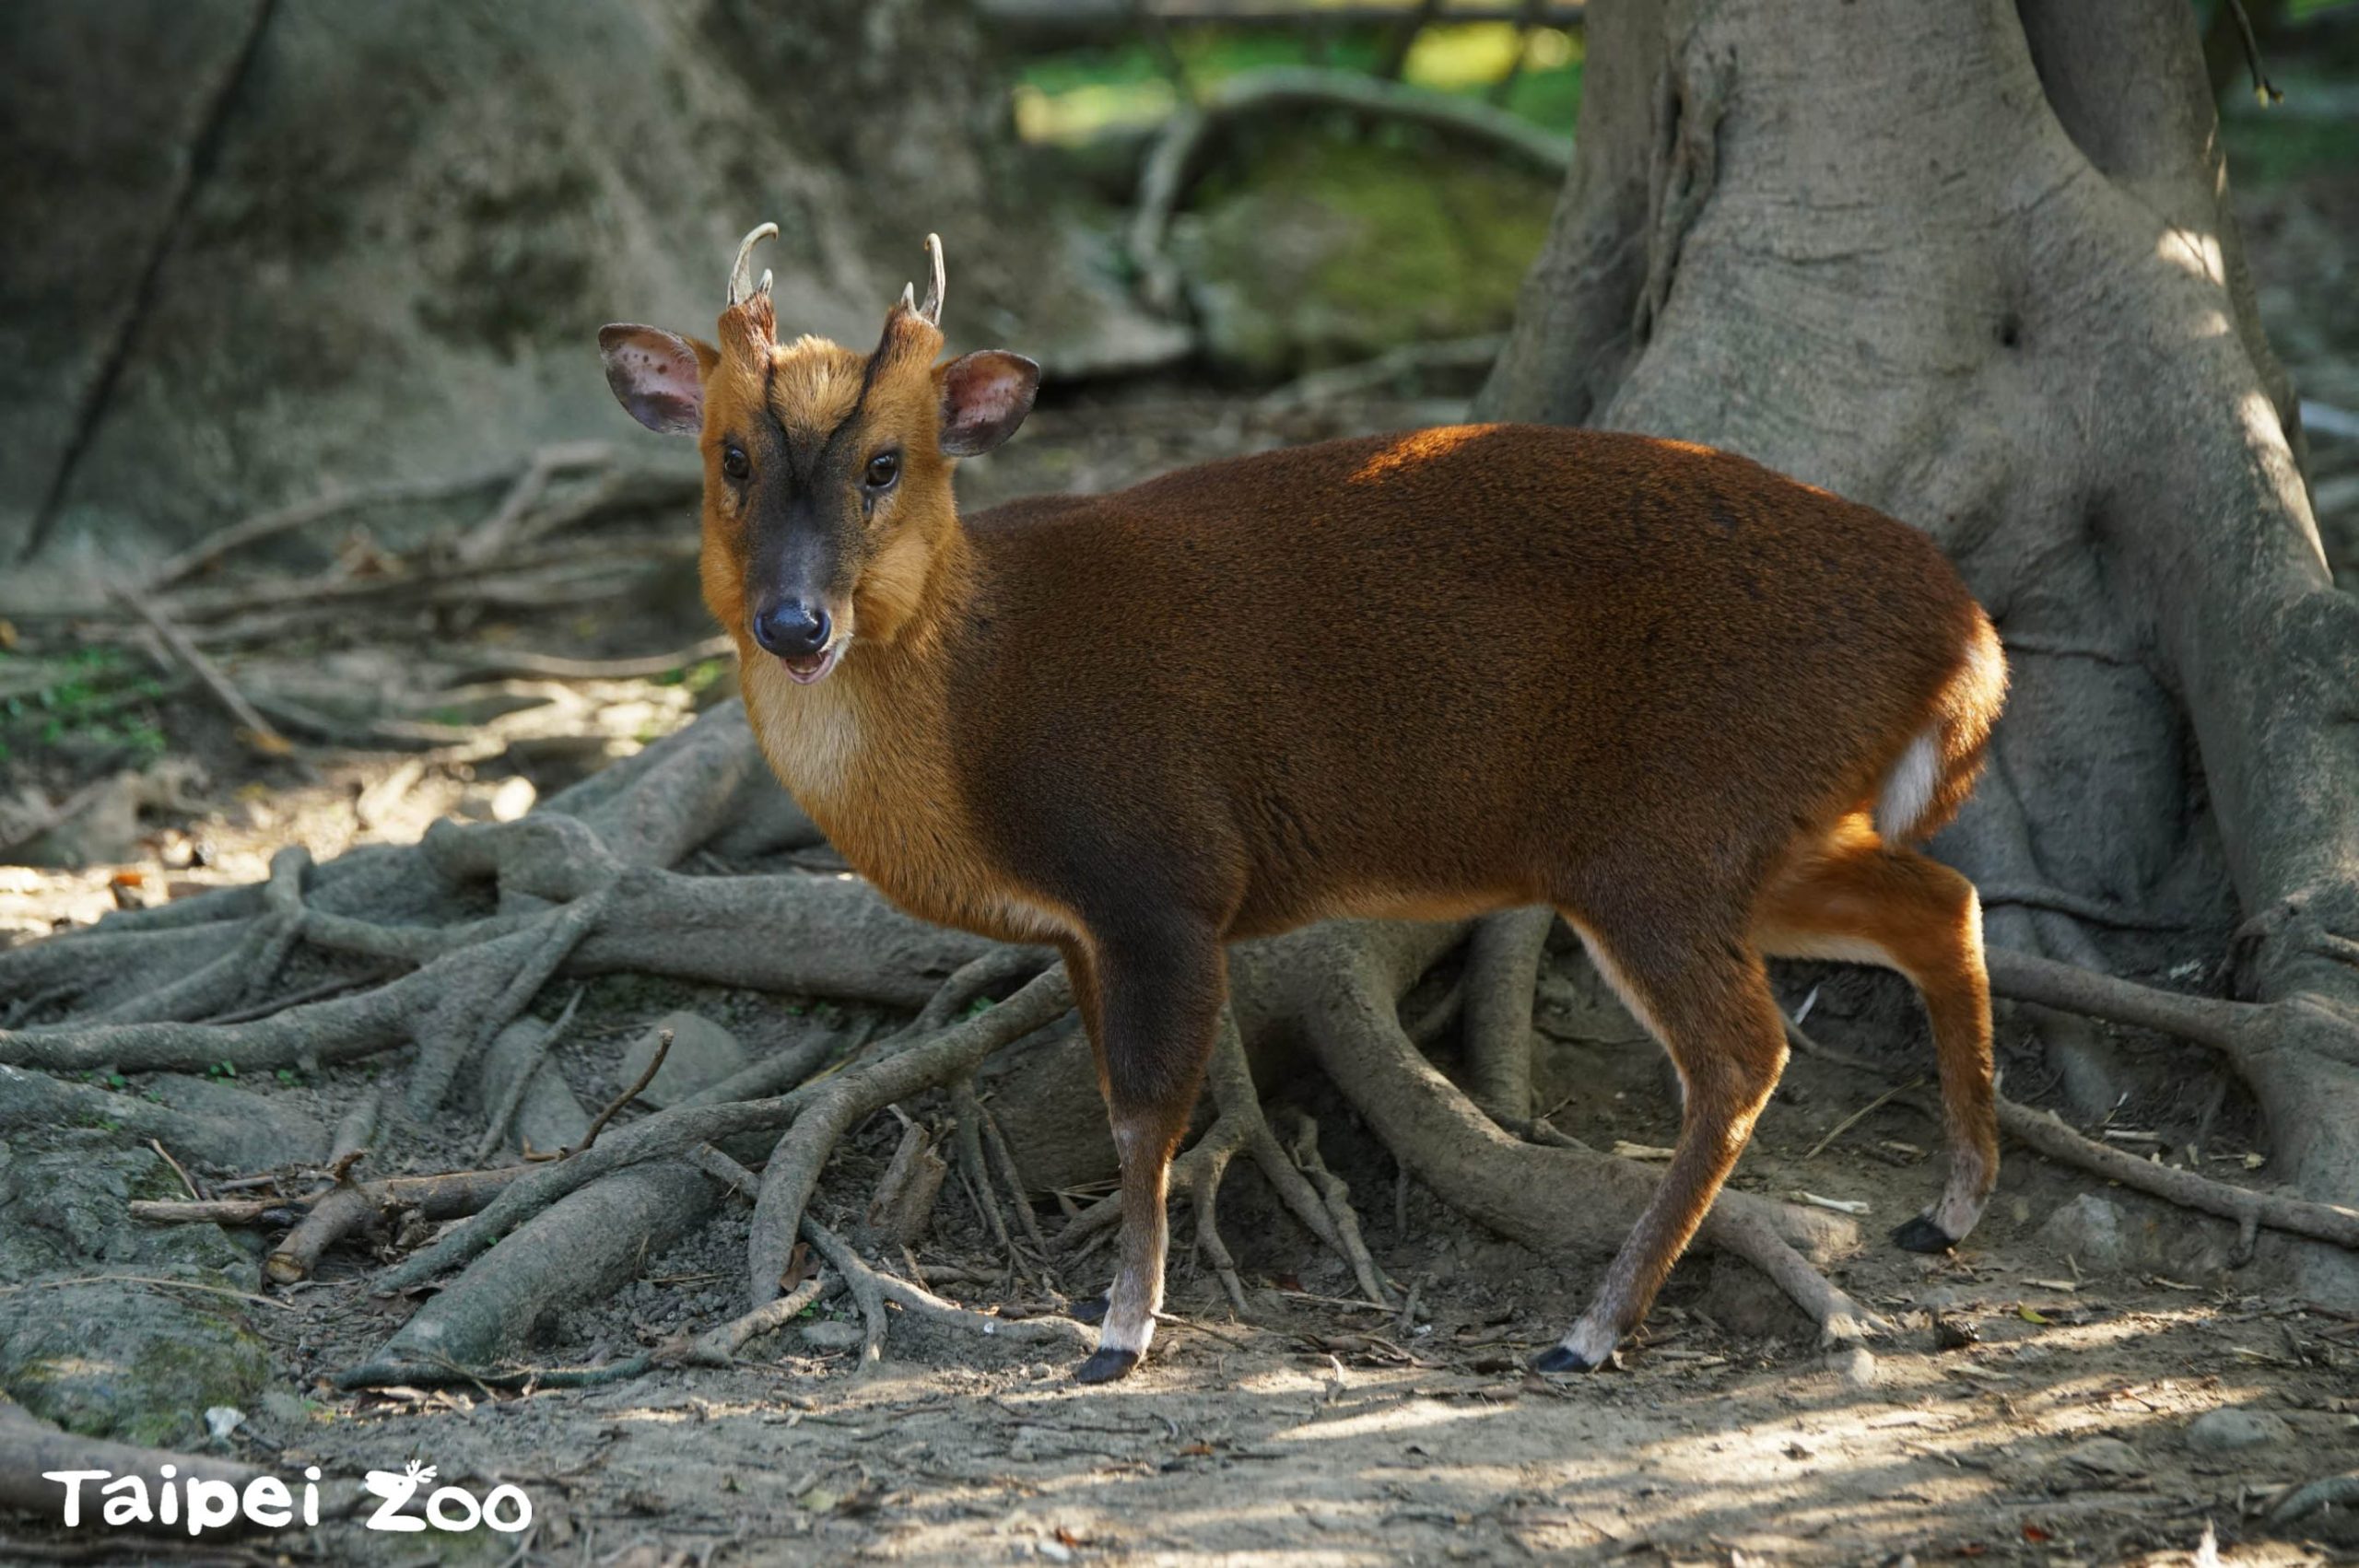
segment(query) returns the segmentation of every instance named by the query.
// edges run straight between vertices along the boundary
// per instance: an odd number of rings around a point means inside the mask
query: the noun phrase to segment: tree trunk
[[[2194,11],[2175,0],[1858,0],[1835,15],[1805,0],[1741,0],[1717,6],[1594,0],[1576,164],[1483,404],[1486,415],[1641,430],[1726,447],[1918,523],[1941,540],[2002,629],[2013,691],[1978,796],[1935,848],[1985,887],[1991,942],[2121,973],[2161,974],[2189,961],[2281,1009],[2282,1043],[2236,1062],[2271,1124],[2276,1171],[2318,1200],[2350,1202],[2359,1168],[2359,605],[2335,589],[2309,509],[2294,395],[2262,336],[2233,222]],[[2302,1248],[2304,1284],[2347,1305],[2359,1292],[2350,1257]],[[2104,1081],[2101,1042],[2060,1040],[2084,1085]]]

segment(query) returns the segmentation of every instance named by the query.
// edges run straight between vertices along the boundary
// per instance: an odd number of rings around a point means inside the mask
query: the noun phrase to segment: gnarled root
[[[1231,1161],[1241,1153],[1250,1159],[1288,1210],[1316,1238],[1352,1268],[1360,1289],[1375,1301],[1388,1300],[1379,1274],[1362,1239],[1344,1186],[1318,1162],[1315,1122],[1300,1117],[1295,1151],[1282,1141],[1263,1113],[1234,1011],[1225,1012],[1207,1077],[1217,1112],[1214,1124],[1174,1162],[1168,1182],[1173,1197],[1186,1196],[1193,1211],[1197,1246],[1239,1317],[1248,1316],[1241,1279],[1217,1229],[1217,1193]],[[1109,1195],[1077,1215],[1057,1236],[1058,1248],[1071,1254],[1120,1222],[1119,1198]]]

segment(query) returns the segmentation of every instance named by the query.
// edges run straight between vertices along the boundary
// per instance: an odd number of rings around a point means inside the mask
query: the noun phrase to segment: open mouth
[[[839,638],[819,652],[797,658],[780,658],[780,661],[792,680],[800,684],[814,684],[823,679],[833,671],[849,641],[849,638]]]

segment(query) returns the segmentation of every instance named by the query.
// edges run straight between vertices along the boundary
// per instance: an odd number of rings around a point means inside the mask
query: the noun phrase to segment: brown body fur
[[[1975,1222],[1996,1172],[1988,1000],[1972,887],[1905,845],[1945,822],[1969,789],[2005,678],[1992,627],[1931,540],[1900,523],[1731,455],[1636,436],[1520,426],[1464,427],[1329,443],[1195,467],[1110,496],[1029,499],[959,521],[931,432],[942,390],[938,333],[898,310],[873,357],[811,342],[769,350],[769,372],[733,390],[808,446],[843,427],[889,433],[909,453],[887,527],[868,511],[837,604],[857,630],[830,677],[802,686],[757,645],[746,622],[754,524],[709,486],[705,577],[711,609],[740,640],[750,714],[771,763],[844,854],[886,895],[922,918],[1064,951],[1097,1055],[1125,1164],[1125,1255],[1094,1375],[1121,1375],[1144,1349],[1161,1284],[1164,1169],[1192,1102],[1224,1000],[1222,944],[1338,915],[1436,918],[1541,902],[1560,909],[1679,1067],[1688,1100],[1680,1151],[1589,1312],[1543,1366],[1594,1366],[1637,1318],[1716,1193],[1783,1064],[1784,1044],[1761,960],[1773,953],[1861,959],[1898,967],[1923,989],[1933,1019],[1954,1149],[1949,1190],[1907,1246],[1946,1245]],[[708,365],[706,441],[747,422]]]

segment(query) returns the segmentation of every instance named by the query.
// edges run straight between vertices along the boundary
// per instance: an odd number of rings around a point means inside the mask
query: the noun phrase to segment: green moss
[[[1290,138],[1248,167],[1209,181],[1174,248],[1191,283],[1214,357],[1232,371],[1264,380],[1367,357],[1401,344],[1502,331],[1511,317],[1517,288],[1545,235],[1554,181],[1406,134],[1359,143],[1332,136]]]
[[[146,1445],[183,1445],[202,1439],[205,1408],[224,1404],[251,1409],[269,1378],[268,1351],[232,1308],[178,1293],[128,1286],[89,1287],[41,1292],[41,1307],[0,1315],[0,1363],[9,1393],[29,1411],[69,1431]]]

